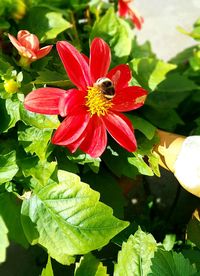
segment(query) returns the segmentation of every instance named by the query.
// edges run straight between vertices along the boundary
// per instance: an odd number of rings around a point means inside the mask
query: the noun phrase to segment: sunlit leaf
[[[55,162],[47,162],[46,160],[42,161],[39,161],[35,158],[28,158],[20,160],[22,162],[25,161],[26,163],[27,164],[23,164],[21,163],[21,167],[24,175],[25,177],[32,176],[35,181],[33,182],[36,184],[40,186],[45,186],[49,184],[49,180],[51,176],[55,170],[57,163]]]
[[[19,143],[23,146],[26,152],[30,152],[32,154],[36,153],[41,160],[44,160],[46,155],[46,151],[51,138],[52,133],[52,129],[41,129],[43,130],[33,127],[29,127],[21,126],[18,132],[18,139]]]
[[[16,163],[16,152],[14,151],[12,151],[7,154],[3,155],[0,154],[0,184],[2,184],[8,181],[12,180],[13,176],[14,177],[18,170],[18,167]]]
[[[51,259],[49,255],[46,267],[42,270],[42,272],[41,276],[54,276],[53,269],[52,268]]]
[[[103,266],[102,262],[101,262],[91,254],[87,254],[81,258],[79,263],[76,263],[76,267],[75,271],[74,276],[108,276],[107,272],[107,268],[104,266]]]
[[[156,127],[154,126],[146,120],[138,116],[135,116],[131,114],[126,114],[126,115],[131,121],[134,127],[134,129],[138,129],[141,132],[150,140],[154,137],[156,131]]]
[[[58,176],[59,184],[55,183],[50,184],[34,192],[32,196],[23,202],[22,211],[22,222],[25,233],[29,241],[33,244],[38,243],[46,248],[51,257],[64,264],[71,263],[73,260],[70,256],[78,254],[84,254],[101,247],[107,244],[112,237],[128,226],[128,222],[121,221],[112,215],[112,209],[99,201],[99,193],[93,191],[87,184],[80,182],[79,176],[63,171],[59,171]]]
[[[176,235],[174,234],[167,234],[164,239],[163,241],[163,245],[165,249],[165,250],[169,251],[172,250],[172,249],[174,246],[176,239]]]
[[[3,219],[2,218],[0,214],[0,263],[4,262],[6,259],[6,248],[8,247],[9,243],[7,235],[8,234],[8,230]]]
[[[32,33],[36,34],[42,42],[46,41],[47,40],[56,38],[58,34],[59,34],[67,29],[71,27],[71,25],[68,21],[63,18],[63,14],[59,11],[53,11],[47,8],[43,7],[35,7],[30,10],[30,11],[29,15],[23,23],[24,26]]]
[[[124,242],[122,246],[122,250],[118,253],[118,260],[114,270],[114,276],[135,275],[135,276],[144,275],[150,275],[148,274],[151,270],[151,259],[152,259],[157,248],[156,242],[152,235],[144,232],[140,229],[139,228],[135,234],[130,236],[127,242]]]
[[[138,59],[133,59],[130,63],[130,67],[132,68],[133,72],[133,77],[137,80],[140,85],[148,90],[153,91],[157,88],[157,87],[166,77],[167,73],[176,68],[176,65],[168,63],[166,63],[160,60],[149,58],[140,58]]]
[[[40,129],[46,129],[44,128],[51,129],[56,129],[60,123],[56,115],[47,115],[39,114],[26,110],[22,104],[20,106],[20,116],[22,121],[27,125],[33,126]]]
[[[126,62],[132,48],[132,42],[131,38],[132,34],[132,31],[128,24],[124,21],[117,17],[115,12],[113,8],[110,8],[106,13],[101,19],[96,21],[93,27],[90,36],[91,41],[94,37],[101,37],[110,44],[112,52],[112,63],[117,65],[117,64]]]

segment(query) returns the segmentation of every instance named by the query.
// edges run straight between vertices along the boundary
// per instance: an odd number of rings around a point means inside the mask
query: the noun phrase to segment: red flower
[[[20,55],[23,59],[24,64],[28,65],[29,64],[32,62],[37,60],[47,55],[51,50],[53,46],[51,45],[46,46],[42,48],[39,48],[39,41],[36,35],[30,33],[29,31],[25,30],[20,30],[17,35],[17,39],[13,36],[9,34],[8,35],[9,38],[11,42],[18,51]]]
[[[138,14],[136,10],[131,7],[131,2],[133,2],[133,0],[118,0],[118,11],[120,16],[122,17],[126,17],[128,15],[134,24],[138,29],[141,29],[142,25],[144,21],[144,19]]]
[[[121,65],[117,66],[108,72],[111,59],[110,47],[101,38],[95,38],[91,44],[89,59],[78,52],[76,48],[67,42],[63,41],[57,42],[57,49],[61,59],[70,79],[77,87],[66,91],[56,88],[41,88],[31,92],[25,99],[25,108],[33,112],[45,114],[58,114],[66,118],[62,122],[56,131],[52,139],[53,144],[66,146],[71,152],[75,152],[78,148],[94,157],[99,157],[105,149],[107,144],[107,130],[112,137],[123,147],[131,152],[135,151],[137,147],[132,125],[128,118],[124,116],[121,112],[133,110],[138,108],[143,105],[147,93],[143,88],[136,86],[128,86],[131,76],[131,71],[127,65]]]

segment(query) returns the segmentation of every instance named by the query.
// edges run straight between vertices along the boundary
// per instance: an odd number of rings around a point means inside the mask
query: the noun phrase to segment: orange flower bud
[[[21,67],[22,66],[27,66],[34,61],[35,61],[47,55],[51,50],[53,46],[54,45],[49,45],[42,48],[40,48],[39,41],[38,37],[35,35],[26,30],[20,30],[17,35],[17,39],[13,36],[9,34],[8,35],[9,38],[11,42],[18,51],[20,55],[24,62],[20,62]]]

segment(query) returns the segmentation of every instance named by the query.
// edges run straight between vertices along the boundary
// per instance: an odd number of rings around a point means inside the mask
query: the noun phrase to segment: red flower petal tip
[[[144,19],[138,13],[131,5],[133,1],[134,0],[118,0],[118,10],[119,16],[124,17],[129,17],[133,23],[136,27],[136,28],[140,30],[142,27],[143,22],[144,24]]]

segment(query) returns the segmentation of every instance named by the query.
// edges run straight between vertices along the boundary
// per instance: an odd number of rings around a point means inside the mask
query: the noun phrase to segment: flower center
[[[92,86],[94,87],[88,87],[87,91],[88,93],[86,97],[86,105],[88,108],[89,113],[90,111],[91,116],[95,114],[96,114],[99,116],[105,116],[110,108],[111,108],[113,104],[111,100],[106,98],[103,94],[99,87],[98,87]]]

